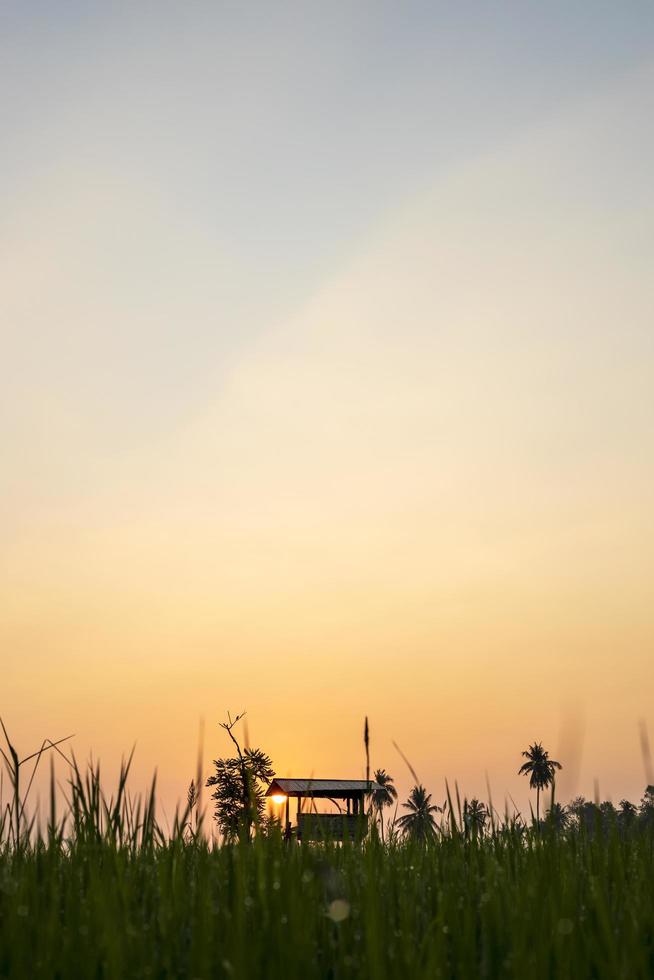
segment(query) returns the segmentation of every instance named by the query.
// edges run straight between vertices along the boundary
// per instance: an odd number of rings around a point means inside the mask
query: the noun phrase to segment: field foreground
[[[647,977],[654,975],[654,834],[649,830],[632,835],[529,833],[526,837],[502,831],[478,841],[455,834],[426,847],[410,843],[383,847],[377,840],[360,846],[287,845],[277,837],[214,849],[192,840],[134,846],[83,838],[70,845],[58,840],[0,854],[0,976],[5,977],[86,977],[291,978],[502,977],[528,978]]]

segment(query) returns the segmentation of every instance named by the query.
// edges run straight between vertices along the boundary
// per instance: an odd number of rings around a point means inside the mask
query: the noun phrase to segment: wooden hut
[[[265,794],[275,802],[284,805],[284,832],[287,839],[295,838],[299,841],[318,841],[328,839],[338,841],[361,839],[368,831],[368,819],[365,806],[365,797],[380,787],[375,782],[363,780],[321,779],[292,779],[274,778]],[[318,812],[316,801],[327,800],[335,804],[336,812]],[[291,824],[290,799],[296,799],[296,826]]]

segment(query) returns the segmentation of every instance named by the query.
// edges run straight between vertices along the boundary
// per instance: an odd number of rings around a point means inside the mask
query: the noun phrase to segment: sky
[[[230,747],[217,725],[227,714],[247,710],[249,739],[268,750],[280,775],[356,778],[363,773],[362,719],[370,717],[373,765],[388,769],[405,795],[413,782],[394,741],[439,802],[448,777],[466,792],[529,805],[519,752],[537,738],[563,763],[559,794],[640,798],[646,780],[638,734],[641,721],[654,733],[651,693],[654,676],[654,193],[654,8],[646,2],[260,4],[5,2],[0,9],[1,208],[0,213],[0,635],[3,718],[22,753],[72,731],[77,758],[100,757],[110,774],[134,743],[137,786],[157,767],[162,798],[171,809],[193,775],[202,718],[206,764]]]

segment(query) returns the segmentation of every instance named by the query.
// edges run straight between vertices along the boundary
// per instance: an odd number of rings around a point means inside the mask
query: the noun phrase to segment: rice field
[[[509,820],[478,835],[463,832],[456,805],[432,843],[422,844],[395,836],[384,845],[376,834],[361,845],[287,843],[273,826],[249,843],[214,845],[184,812],[166,832],[157,824],[155,790],[142,800],[131,800],[125,788],[126,772],[112,798],[103,795],[99,772],[74,770],[66,812],[56,812],[54,788],[47,820],[28,822],[25,812],[17,843],[10,805],[6,800],[0,825],[0,976],[10,978],[297,978],[478,978],[642,978],[654,976],[654,833],[651,822],[626,827],[585,823],[562,832],[547,824],[527,829]]]

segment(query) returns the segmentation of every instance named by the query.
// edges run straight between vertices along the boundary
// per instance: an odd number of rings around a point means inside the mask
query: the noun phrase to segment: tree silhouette
[[[466,835],[470,834],[475,840],[479,836],[483,835],[488,817],[488,812],[484,804],[475,797],[469,801],[465,799],[464,804],[463,818]]]
[[[392,806],[397,798],[397,791],[394,785],[392,776],[386,773],[385,769],[377,769],[374,774],[374,781],[378,786],[371,792],[371,803],[372,809],[376,812],[377,820],[380,822],[382,842],[384,841],[383,808]]]
[[[562,768],[560,763],[549,758],[549,754],[538,741],[521,754],[528,760],[519,768],[519,774],[530,774],[530,787],[537,789],[537,822],[540,823],[539,806],[541,788],[545,789],[553,783],[556,770]]]
[[[568,806],[568,813],[576,822],[577,829],[580,829],[585,823],[586,819],[585,815],[587,806],[593,806],[589,804],[584,797],[580,795],[571,800]]]
[[[643,826],[650,826],[654,825],[654,785],[648,785],[642,798],[639,808],[639,817]]]
[[[216,773],[207,780],[206,786],[215,787],[212,797],[215,801],[215,817],[224,836],[229,840],[250,841],[253,826],[260,825],[265,809],[264,789],[261,784],[268,785],[275,775],[270,757],[259,749],[242,748],[233,733],[234,726],[243,716],[243,712],[233,720],[228,713],[228,721],[220,725],[229,735],[237,750],[237,757],[214,759]]]
[[[431,796],[422,785],[418,785],[413,788],[407,801],[401,805],[410,812],[398,818],[398,825],[406,835],[419,842],[424,843],[433,838],[436,833],[436,826],[434,814],[441,811],[440,807],[431,803]]]
[[[605,801],[599,804],[599,810],[601,821],[601,825],[604,831],[608,833],[611,828],[616,826],[618,818],[618,812],[611,801]]]
[[[565,831],[568,827],[570,822],[569,812],[567,807],[556,801],[550,808],[546,815],[547,820],[549,824],[556,832],[561,833]]]
[[[618,814],[618,819],[620,827],[625,830],[631,829],[634,825],[638,814],[637,808],[633,803],[626,799],[622,799],[620,802]]]

